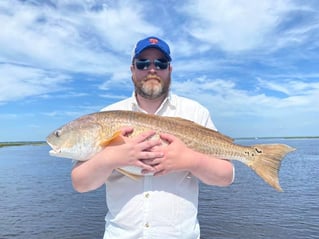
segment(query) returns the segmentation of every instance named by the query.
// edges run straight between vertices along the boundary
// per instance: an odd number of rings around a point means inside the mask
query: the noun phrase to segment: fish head
[[[88,159],[103,148],[99,144],[103,135],[103,128],[96,118],[94,114],[84,116],[70,122],[55,130],[50,134],[46,138],[47,143],[51,146],[52,150],[49,152],[51,156],[74,159],[80,161],[84,161]]]

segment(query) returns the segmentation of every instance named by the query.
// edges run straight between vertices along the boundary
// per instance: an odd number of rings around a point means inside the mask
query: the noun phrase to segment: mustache
[[[147,80],[150,79],[155,79],[161,81],[161,77],[157,76],[158,75],[154,75],[148,74],[150,75],[147,75],[145,79]]]

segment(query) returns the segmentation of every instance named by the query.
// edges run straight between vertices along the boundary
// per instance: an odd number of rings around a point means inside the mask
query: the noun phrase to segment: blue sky
[[[208,108],[219,131],[232,137],[295,136],[319,136],[319,1],[260,0],[256,1],[246,0],[213,0],[159,1],[137,0],[118,1],[96,0],[31,0],[27,1],[3,0],[0,3],[0,122],[1,128],[0,141],[43,140],[53,130],[63,124],[84,114],[99,111],[102,107],[131,95],[133,90],[129,68],[132,49],[137,40],[150,35],[158,36],[166,40],[171,47],[172,54],[173,78],[172,91],[180,95],[195,99]]]

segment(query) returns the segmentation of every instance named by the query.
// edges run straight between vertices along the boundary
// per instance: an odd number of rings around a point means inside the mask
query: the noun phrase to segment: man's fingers
[[[156,134],[156,132],[152,130],[148,131],[142,133],[136,137],[136,142],[139,143],[145,141],[150,138]]]
[[[154,166],[159,164],[160,162],[161,164],[162,156],[159,156],[161,157],[157,157],[152,159],[146,159],[142,160],[143,162],[144,163],[148,165]]]
[[[158,139],[156,140],[149,140],[142,143],[140,145],[142,151],[156,152],[158,149],[157,145],[158,146],[161,145],[161,141]]]
[[[173,142],[175,138],[175,136],[169,134],[161,133],[159,135],[161,140],[162,139],[164,141],[165,141],[169,144]]]
[[[146,172],[148,173],[155,172],[155,169],[151,166],[146,164],[141,161],[140,161],[138,165],[138,167],[142,168],[142,172],[141,170],[142,173]]]
[[[155,161],[157,160],[155,159],[162,158],[164,155],[164,153],[160,151],[153,152],[151,151],[143,151],[142,153],[141,151],[140,157],[139,157],[142,162],[147,164],[150,165],[150,162]]]
[[[124,127],[121,129],[121,133],[123,136],[127,136],[133,132],[133,128],[128,126],[129,127]]]

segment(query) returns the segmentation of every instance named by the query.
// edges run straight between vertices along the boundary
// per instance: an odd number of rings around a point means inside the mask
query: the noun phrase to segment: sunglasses
[[[156,69],[159,70],[163,70],[167,69],[169,65],[169,61],[168,61],[165,59],[156,59],[152,61],[148,59],[137,59],[135,62],[136,68],[139,70],[148,70],[151,64],[152,63],[153,63]]]

